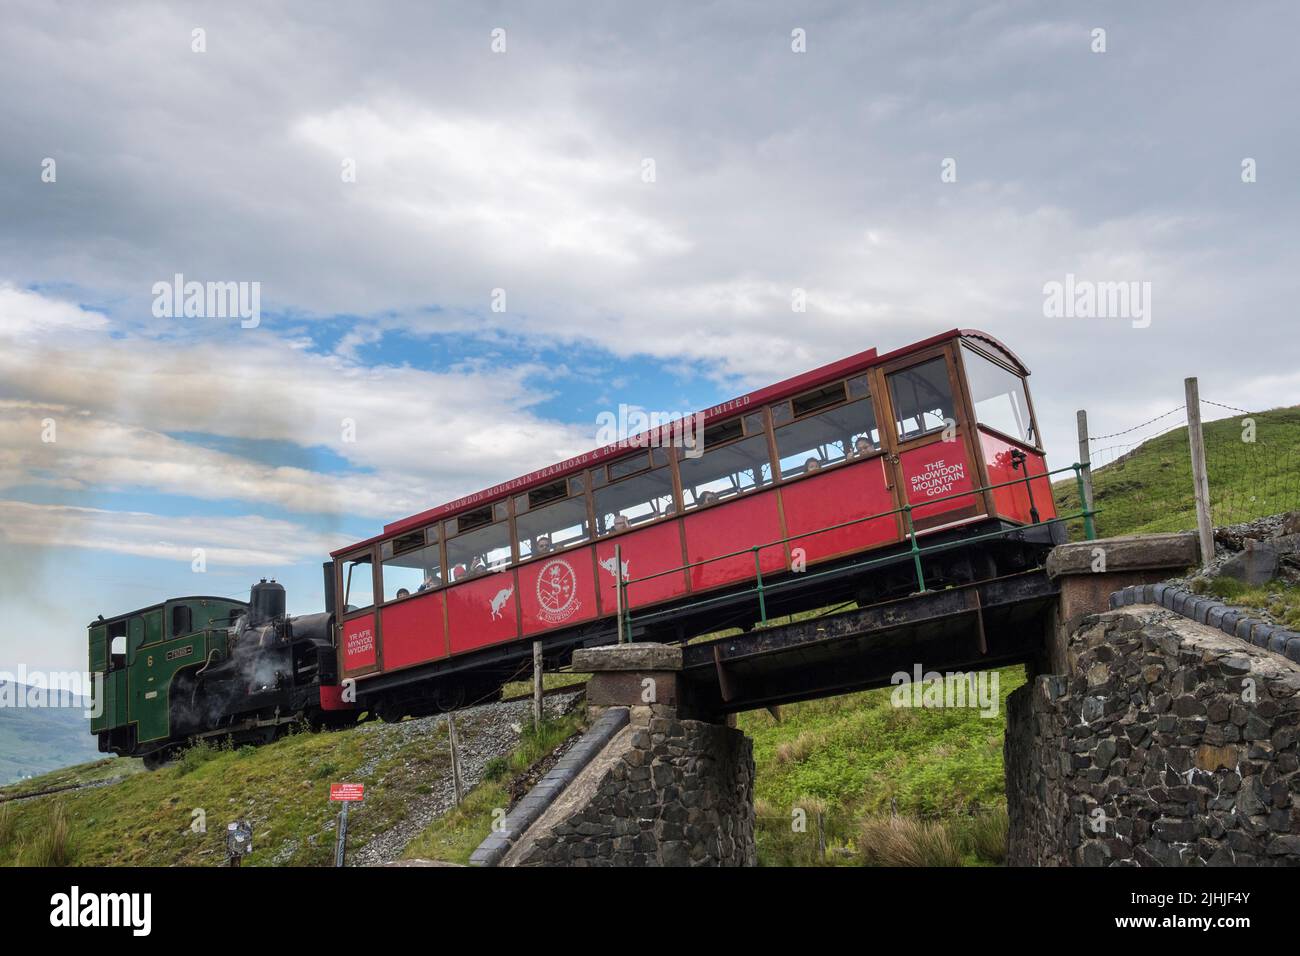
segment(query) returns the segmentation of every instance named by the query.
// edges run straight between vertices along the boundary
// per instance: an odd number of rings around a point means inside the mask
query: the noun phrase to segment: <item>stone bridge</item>
[[[1051,553],[1045,571],[906,599],[900,602],[685,647],[643,643],[576,650],[573,669],[593,673],[587,689],[591,728],[474,853],[477,865],[754,865],[753,746],[731,716],[740,710],[882,686],[898,671],[968,671],[1024,662],[1031,679],[1008,698],[1005,752],[1011,865],[1235,865],[1300,863],[1300,755],[1300,635],[1254,621],[1220,604],[1156,583],[1199,562],[1193,535],[1156,535],[1065,544]]]

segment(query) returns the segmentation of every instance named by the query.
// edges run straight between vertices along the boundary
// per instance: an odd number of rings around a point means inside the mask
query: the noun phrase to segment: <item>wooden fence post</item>
[[[1090,512],[1093,508],[1094,495],[1093,488],[1093,478],[1090,465],[1090,447],[1088,434],[1087,411],[1080,408],[1077,412],[1078,447],[1079,463],[1084,466],[1082,471],[1084,494],[1083,510]]]
[[[534,727],[536,731],[540,731],[543,715],[543,659],[542,642],[538,640],[533,642],[533,676],[534,686],[533,697]]]
[[[1204,443],[1199,403],[1198,381],[1196,377],[1185,378],[1186,405],[1189,441],[1202,566],[1207,566],[1214,558],[1214,541]]]
[[[454,713],[448,712],[448,729],[452,768],[452,773],[455,796],[455,804],[459,805],[463,799],[463,786],[460,769],[460,757],[455,722]]]

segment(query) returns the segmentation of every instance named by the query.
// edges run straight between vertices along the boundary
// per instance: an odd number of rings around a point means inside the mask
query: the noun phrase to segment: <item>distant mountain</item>
[[[62,701],[71,706],[41,707],[12,706],[14,699],[30,700],[37,692],[24,685],[0,681],[0,768],[0,785],[101,757],[82,703],[74,700]]]

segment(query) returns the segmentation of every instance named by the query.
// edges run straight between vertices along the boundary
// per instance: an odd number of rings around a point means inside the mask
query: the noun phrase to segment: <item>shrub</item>
[[[205,741],[200,741],[194,743],[183,751],[176,762],[178,767],[178,775],[183,776],[192,772],[204,764],[218,757],[222,753],[221,749]]]
[[[978,862],[999,865],[1005,863],[1009,822],[1006,807],[1001,807],[978,813],[952,821],[952,829],[962,853],[974,857]]]
[[[961,866],[961,856],[946,827],[941,823],[902,817],[872,816],[862,822],[858,842],[858,851],[863,864],[871,866],[952,867]]]
[[[25,841],[19,855],[19,865],[37,867],[62,867],[70,864],[72,857],[69,822],[64,804],[60,801],[52,801],[47,808],[44,818],[39,822],[33,836]]]

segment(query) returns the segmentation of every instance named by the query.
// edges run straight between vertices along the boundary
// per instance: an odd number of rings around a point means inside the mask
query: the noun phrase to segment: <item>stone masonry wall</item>
[[[625,749],[602,776],[588,801],[541,834],[530,834],[531,846],[522,847],[517,865],[638,866],[751,866],[756,864],[753,806],[754,764],[751,741],[739,730],[697,721],[655,716],[642,723],[634,719]]]
[[[1297,752],[1297,729],[1300,724],[1300,664],[1152,605],[1137,605],[1086,617],[1067,638],[1068,674],[1039,676],[1013,694],[1008,702],[1005,756],[1010,823],[1009,862],[1013,865],[1300,865],[1300,756]]]

